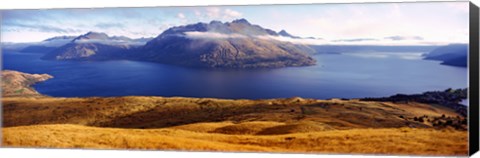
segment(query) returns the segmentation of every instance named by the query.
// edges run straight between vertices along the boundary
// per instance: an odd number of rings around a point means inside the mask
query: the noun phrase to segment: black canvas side
[[[472,155],[479,150],[479,74],[479,28],[479,8],[474,4],[470,1],[470,7],[469,14],[470,12],[469,21],[470,25],[469,36],[470,37],[469,42],[469,117],[469,150],[469,154]]]

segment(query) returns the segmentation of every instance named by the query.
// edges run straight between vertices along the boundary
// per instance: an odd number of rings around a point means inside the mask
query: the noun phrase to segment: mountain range
[[[44,40],[40,42],[23,48],[19,50],[19,52],[23,52],[40,53],[49,52],[55,49],[68,43],[76,37],[77,36],[54,36],[56,37],[49,38]]]
[[[92,32],[76,37],[69,43],[46,54],[42,59],[53,60],[98,60],[123,59],[156,62],[160,63],[199,68],[275,68],[293,66],[306,66],[313,65],[317,62],[310,55],[315,51],[308,46],[276,40],[275,38],[283,35],[292,36],[282,30],[280,33],[250,23],[244,19],[239,19],[231,22],[223,23],[219,21],[213,21],[209,23],[198,23],[189,25],[173,27],[165,31],[149,41],[144,45],[138,45],[130,40],[126,37],[116,36],[111,37],[104,33]]]
[[[56,48],[66,44],[72,40],[77,36],[58,36],[50,38],[49,38],[39,42],[25,43],[1,43],[1,46],[2,50],[11,51],[24,52],[39,53],[43,53],[48,52]]]
[[[41,53],[45,54],[50,52],[58,48],[70,43],[105,43],[103,42],[121,44],[137,46],[142,45],[154,38],[141,38],[133,39],[123,36],[114,36],[110,37],[103,33],[93,32],[89,32],[85,34],[80,36],[57,36],[49,38],[39,42],[23,43],[1,43],[2,50],[6,51],[10,51],[32,53]],[[104,38],[105,35],[109,38]],[[97,41],[93,39],[99,39]],[[94,37],[96,35],[100,36]],[[92,39],[87,39],[91,37]]]
[[[305,66],[314,65],[316,61],[308,55],[315,51],[307,46],[275,40],[274,37],[282,36],[272,30],[263,28],[257,25],[253,25],[244,19],[240,19],[224,23],[217,21],[213,21],[209,23],[198,23],[189,25],[170,28],[146,44],[141,50],[137,57],[140,59],[183,66],[216,68],[272,68],[292,66]]]
[[[451,44],[449,45],[437,48],[433,50],[427,54],[424,54],[424,59],[429,60],[433,60],[442,61],[442,63],[440,64],[446,65],[462,67],[467,67],[468,61],[468,44]]]
[[[42,59],[61,60],[105,60],[120,59],[125,58],[127,52],[133,48],[142,45],[143,42],[136,40],[123,36],[113,36],[111,37],[104,33],[94,32],[89,32],[74,38],[68,43],[60,47],[54,49],[48,53],[43,56]]]

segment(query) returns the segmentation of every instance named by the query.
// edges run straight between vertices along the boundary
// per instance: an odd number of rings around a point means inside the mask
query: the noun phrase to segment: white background
[[[332,158],[355,157],[363,158],[374,157],[406,157],[404,156],[382,156],[360,155],[330,155],[284,154],[271,154],[265,153],[261,154],[255,153],[221,153],[217,152],[213,153],[209,152],[176,152],[154,151],[97,150],[62,149],[22,149],[2,148],[0,151],[0,158],[96,158],[94,157],[108,158],[112,157],[119,158],[130,158],[134,157],[143,158],[156,158],[161,157],[174,158],[189,158],[193,157],[198,158],[226,158],[224,157],[233,158],[295,158],[299,157],[304,158]],[[258,4],[283,4],[314,3],[338,3],[361,2],[388,2],[429,1],[427,0],[340,0],[265,0],[244,0],[240,1],[226,0],[183,0],[179,1],[171,0],[160,1],[150,0],[0,0],[0,9],[28,9],[51,8],[81,8],[104,7],[134,7],[157,6],[181,6],[204,5],[235,5]],[[471,0],[478,6],[480,5],[480,0]],[[474,157],[480,158],[480,154],[477,153]],[[446,1],[444,0],[434,0],[437,1]]]

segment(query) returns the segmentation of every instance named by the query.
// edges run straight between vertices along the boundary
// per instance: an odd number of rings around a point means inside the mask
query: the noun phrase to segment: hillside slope
[[[100,98],[3,98],[3,126],[8,127],[41,124],[76,124],[103,127],[132,128],[160,128],[197,123],[220,122],[229,121],[237,123],[256,121],[268,121],[286,123],[297,123],[303,121],[307,121],[315,123],[308,125],[321,126],[330,129],[375,128],[417,127],[426,128],[432,128],[434,122],[448,121],[461,122],[465,118],[453,110],[442,106],[417,103],[408,103],[372,102],[353,100],[321,100],[296,98],[265,100],[233,100],[198,98],[185,98],[175,97],[171,98],[155,97],[122,97]],[[415,121],[415,117],[426,117],[424,122]]]
[[[2,70],[2,96],[4,97],[21,96],[40,96],[40,94],[30,86],[33,85],[33,84],[47,80],[54,77],[47,74],[31,74],[8,70]]]

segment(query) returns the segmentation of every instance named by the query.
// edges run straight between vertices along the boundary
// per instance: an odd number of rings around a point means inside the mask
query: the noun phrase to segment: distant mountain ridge
[[[148,38],[133,39],[123,36],[109,36],[105,33],[97,32],[88,32],[88,33],[78,36],[74,38],[68,43],[60,47],[54,49],[42,57],[42,59],[53,60],[106,60],[125,59],[129,50],[144,44],[144,40]]]
[[[17,43],[13,43],[9,42],[0,44],[2,50],[7,51],[20,52],[31,53],[35,53],[46,54],[60,47],[72,42],[74,40],[79,43],[104,43],[110,44],[114,42],[118,44],[131,45],[140,46],[138,45],[143,45],[147,42],[154,38],[147,38],[143,37],[139,38],[131,38],[124,36],[112,36],[107,38],[103,38],[93,37],[86,34],[102,34],[107,35],[104,33],[90,32],[80,36],[56,36],[43,40],[39,42]]]
[[[55,49],[43,56],[42,59],[51,60],[103,60],[122,59],[130,48],[129,46],[121,45],[110,45],[98,43],[70,43]]]
[[[72,42],[83,40],[107,40],[111,39],[106,33],[96,32],[90,31],[92,32],[89,32],[85,34],[79,36],[73,39]],[[113,41],[113,38],[112,39]]]
[[[282,31],[278,32],[278,34],[285,37],[289,37],[295,39],[299,39],[302,37],[292,35],[284,30],[280,30]]]
[[[52,37],[44,40],[42,41],[51,41],[66,40],[71,40],[77,37],[78,36],[54,36],[56,37]]]
[[[59,47],[68,43],[76,37],[77,36],[56,36],[44,40],[40,42],[28,44],[25,44],[25,46],[17,48],[19,52],[36,53],[46,54],[46,53],[50,52],[58,47]]]
[[[451,44],[449,45],[440,47],[426,54],[424,54],[424,59],[429,60],[433,60],[442,61],[442,64],[446,65],[462,67],[467,67],[468,61],[468,44]]]
[[[147,38],[141,37],[143,38],[134,39],[124,36],[110,36],[105,33],[99,32],[95,32],[91,31],[87,33],[74,38],[73,38],[71,42],[78,43],[101,43],[109,45],[142,45],[154,38]]]

